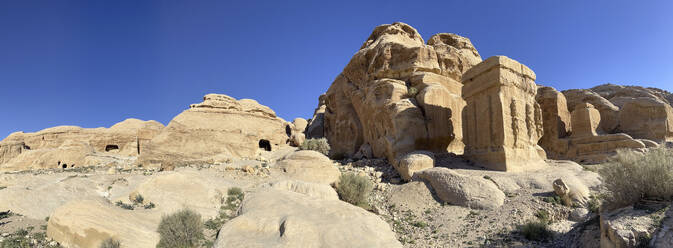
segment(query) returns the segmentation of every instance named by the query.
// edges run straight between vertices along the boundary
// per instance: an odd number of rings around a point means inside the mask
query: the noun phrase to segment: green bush
[[[110,238],[109,238],[105,240],[104,240],[99,247],[102,248],[119,248],[121,247],[120,242],[114,239]]]
[[[413,87],[407,87],[407,93],[404,94],[402,98],[415,98],[418,93],[419,92],[417,88]]]
[[[244,198],[244,193],[241,188],[235,187],[228,189],[226,201],[220,208],[219,214],[215,218],[208,220],[204,223],[205,227],[210,230],[217,231],[221,228],[221,226],[229,220],[235,217],[234,211],[237,210],[241,203]]]
[[[183,209],[171,215],[163,216],[160,223],[157,231],[160,235],[160,240],[156,247],[159,248],[187,248],[198,247],[204,238],[203,229],[203,224],[201,220],[201,216],[197,213],[188,209]]]
[[[310,150],[317,151],[325,155],[329,155],[330,147],[328,143],[326,138],[321,138],[317,139],[308,139],[303,142],[300,147],[301,150]]]
[[[134,203],[139,204],[143,204],[144,200],[144,198],[141,194],[137,194],[133,200]]]
[[[518,227],[520,233],[528,240],[541,241],[548,239],[552,236],[551,232],[548,228],[548,223],[541,221],[531,221],[527,223]]]
[[[673,197],[673,151],[666,148],[659,148],[650,150],[644,154],[632,151],[620,150],[614,158],[599,169],[599,174],[602,176],[603,184],[607,191],[604,199],[604,207],[609,210],[631,205],[643,199],[671,200]]]
[[[547,210],[541,209],[535,213],[535,215],[539,220],[540,222],[549,223],[551,222],[550,215],[550,214]]]
[[[346,174],[342,174],[337,188],[337,192],[339,196],[342,200],[350,203],[354,205],[366,208],[368,207],[368,198],[373,188],[373,186],[369,178],[363,176],[359,176],[353,173],[348,173]]]

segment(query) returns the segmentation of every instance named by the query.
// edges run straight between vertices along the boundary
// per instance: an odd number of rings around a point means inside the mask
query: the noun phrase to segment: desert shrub
[[[548,211],[543,209],[539,209],[535,214],[535,215],[538,219],[540,222],[549,223],[551,222],[550,215]]]
[[[228,189],[226,201],[220,208],[218,216],[212,219],[206,221],[204,224],[207,229],[215,231],[219,231],[222,225],[235,216],[235,212],[238,208],[244,198],[244,193],[241,188],[235,187]]]
[[[104,240],[99,247],[102,248],[120,248],[121,246],[120,242],[114,239],[110,238],[109,238],[105,240]]]
[[[371,181],[366,177],[357,175],[353,173],[347,173],[341,175],[339,185],[338,183],[337,192],[339,196],[342,200],[352,204],[360,207],[367,208],[368,206],[368,198],[373,188]]]
[[[144,202],[144,198],[141,194],[137,194],[133,200],[134,203],[138,204],[142,204]]]
[[[150,202],[146,205],[144,205],[144,208],[147,209],[152,209],[156,207],[156,205],[152,202]]]
[[[548,228],[548,223],[541,221],[530,221],[525,224],[518,227],[519,231],[525,238],[529,240],[542,241],[550,238],[552,235],[551,231]]]
[[[321,138],[317,139],[311,138],[313,139],[308,139],[303,142],[300,147],[301,150],[311,150],[319,152],[327,156],[329,154],[330,148],[326,138]]]
[[[415,98],[418,93],[419,92],[417,88],[413,87],[407,87],[407,93],[404,94],[402,98]]]
[[[587,209],[592,213],[599,213],[600,209],[601,202],[599,198],[596,196],[592,195],[591,194],[590,199],[587,204]]]
[[[124,203],[120,200],[121,201],[118,201],[114,204],[117,206],[127,210],[134,210],[134,206],[133,205]]]
[[[643,199],[648,199],[669,200],[673,198],[673,151],[665,148],[657,148],[649,151],[643,154],[632,151],[620,150],[613,159],[600,168],[599,173],[602,177],[604,186],[607,191],[604,200],[604,206],[608,209],[614,209],[631,205]]]
[[[160,240],[156,247],[159,248],[187,248],[198,247],[204,238],[203,227],[200,214],[188,209],[184,209],[167,216],[163,216],[160,223],[157,231],[160,235]]]

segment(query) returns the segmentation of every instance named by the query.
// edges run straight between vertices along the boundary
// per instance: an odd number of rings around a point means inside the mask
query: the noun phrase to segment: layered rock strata
[[[541,109],[535,99],[537,88],[533,71],[514,60],[503,56],[494,56],[475,66],[463,75],[463,86],[462,94],[467,104],[463,112],[464,143],[466,144],[465,156],[470,159],[489,169],[508,171],[524,170],[531,165],[540,164],[546,157],[544,150],[537,144],[543,133]]]

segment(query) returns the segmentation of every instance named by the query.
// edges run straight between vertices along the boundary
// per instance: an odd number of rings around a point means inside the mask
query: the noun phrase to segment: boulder
[[[450,169],[437,167],[417,172],[414,176],[416,180],[422,180],[428,182],[432,187],[436,193],[438,198],[447,203],[477,209],[496,209],[504,204],[505,195],[493,182],[477,176],[469,176],[460,174]]]
[[[410,181],[416,172],[435,167],[435,158],[433,153],[426,151],[416,151],[404,155],[397,159],[394,164],[395,168],[403,179],[407,181]]]
[[[219,232],[214,248],[229,247],[327,247],[402,247],[395,237],[388,224],[375,215],[363,209],[338,200],[311,196],[304,194],[271,188],[266,188],[254,193],[248,194],[244,200],[239,211],[240,215],[226,223]]]
[[[587,203],[590,192],[587,186],[586,186],[574,177],[569,177],[564,179],[557,179],[552,183],[554,190],[555,194],[558,195],[566,206],[583,206]]]
[[[290,154],[286,156],[281,160],[272,165],[273,168],[278,168],[289,178],[302,181],[325,184],[333,184],[338,181],[341,174],[338,168],[334,165],[332,161],[324,155],[318,152],[310,150],[302,150]]]
[[[331,85],[324,97],[324,108],[320,104],[308,129],[309,137],[313,137],[318,123],[323,124],[323,133],[332,147],[331,156],[338,157],[353,157],[364,144],[369,144],[375,158],[387,158],[390,162],[399,156],[417,150],[427,150],[435,152],[450,152],[463,154],[461,111],[465,104],[460,96],[462,85],[460,81],[462,73],[482,60],[468,39],[454,34],[440,34],[433,36],[427,44],[413,27],[403,23],[394,23],[377,27]]]
[[[232,158],[253,158],[261,151],[270,151],[286,145],[289,136],[286,131],[286,122],[277,116],[273,110],[250,99],[237,100],[225,95],[207,94],[202,103],[194,104],[177,116],[155,137],[150,142],[146,150],[139,158],[139,164],[150,167],[162,167],[180,165],[191,163],[216,162],[224,162]]]
[[[64,247],[77,248],[98,248],[103,241],[110,238],[120,241],[122,247],[154,248],[159,240],[159,235],[156,231],[160,219],[160,215],[147,215],[137,211],[131,211],[120,208],[99,200],[77,200],[64,205],[56,210],[50,218],[47,227],[47,236],[56,241]]]

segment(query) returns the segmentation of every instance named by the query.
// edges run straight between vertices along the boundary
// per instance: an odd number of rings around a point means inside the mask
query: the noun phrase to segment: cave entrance
[[[271,150],[271,145],[269,141],[264,139],[260,139],[258,144],[259,146],[259,148],[261,148],[267,151],[271,151],[272,149]]]
[[[116,145],[108,145],[105,147],[105,151],[107,152],[111,151],[115,151],[119,150],[119,147]]]

